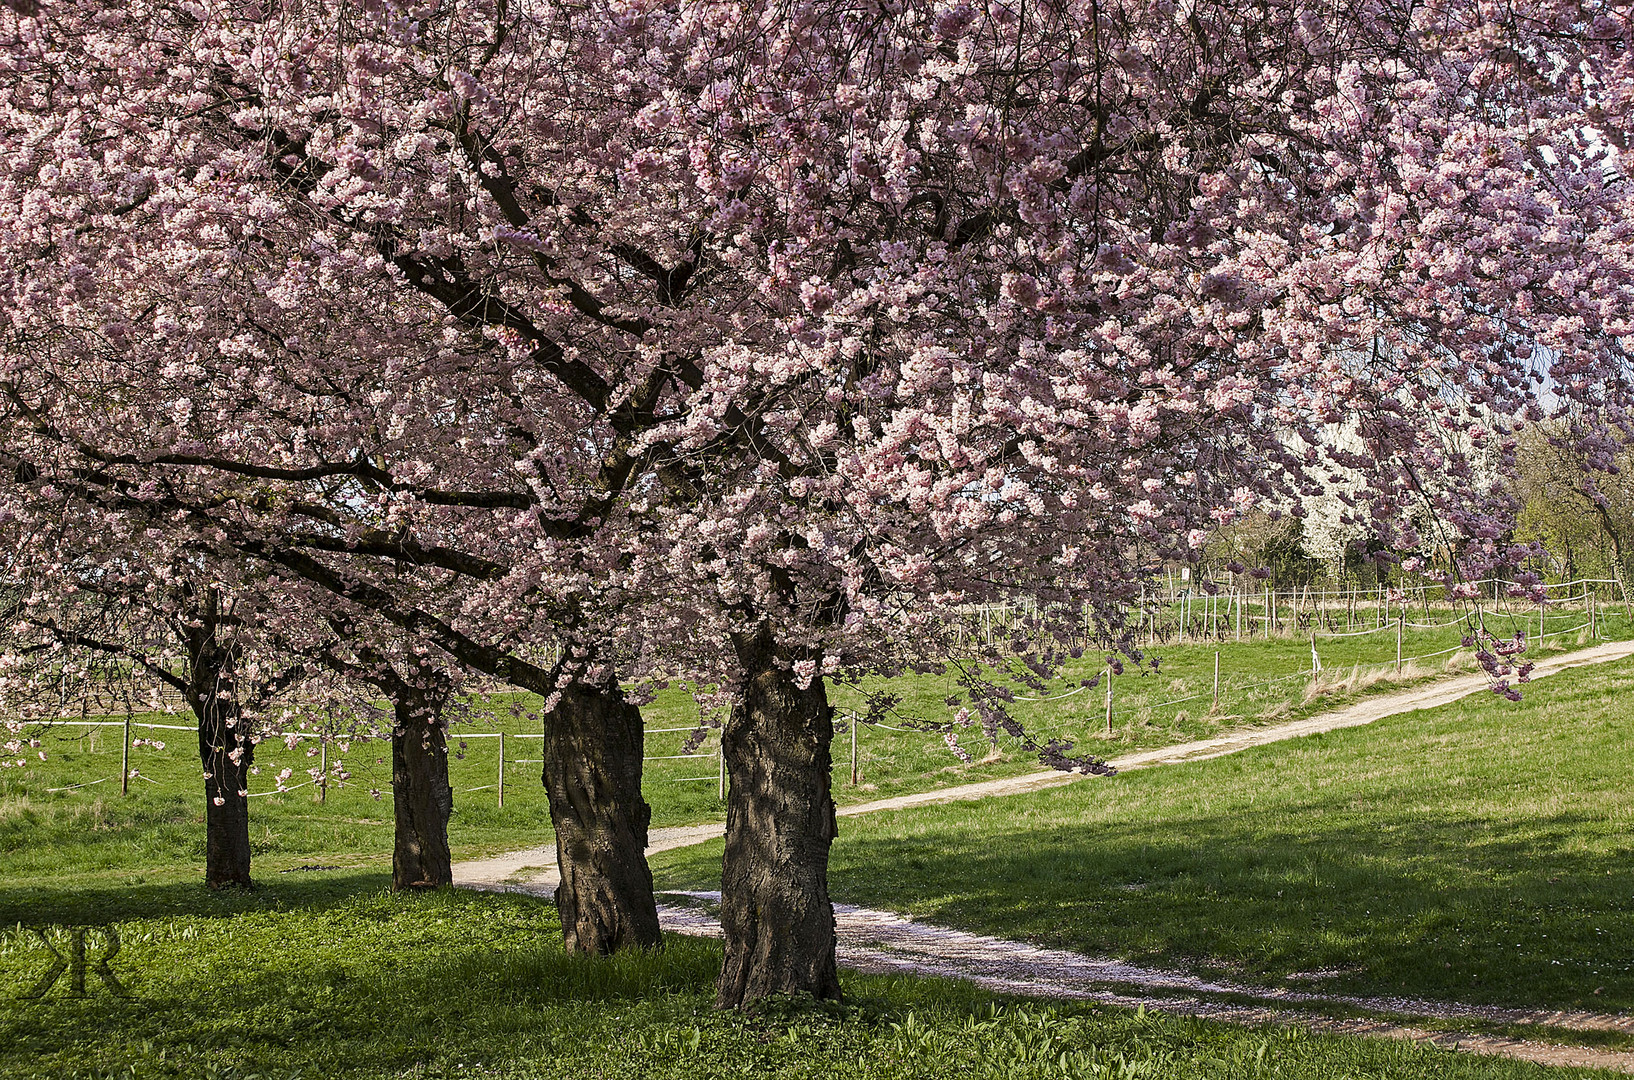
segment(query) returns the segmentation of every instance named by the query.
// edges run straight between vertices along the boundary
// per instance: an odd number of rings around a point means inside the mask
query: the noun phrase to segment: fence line
[[[1468,616],[1463,616],[1444,623],[1417,623],[1409,621],[1405,622],[1404,625],[1411,628],[1425,630],[1440,629],[1466,622]]]
[[[1434,581],[1336,589],[1299,587],[1288,589],[1257,588],[1240,584],[1222,584],[1212,593],[1200,587],[1203,580],[1213,580],[1201,573],[1187,582],[1172,578],[1161,588],[1143,594],[1144,603],[1172,606],[1188,599],[1197,602],[1237,597],[1254,604],[1268,596],[1272,607],[1305,606],[1314,600],[1340,599],[1376,607],[1391,594],[1422,597],[1440,605],[1463,603],[1475,598],[1455,598],[1447,593],[1460,584],[1481,590],[1494,586],[1555,590],[1586,585],[1621,586],[1615,578],[1577,578],[1569,581],[1520,586],[1510,579],[1486,578],[1450,586]],[[963,610],[966,614],[980,616],[988,614],[1029,613],[1037,609],[1033,601],[1017,601],[967,605]],[[1438,590],[1443,594],[1438,597],[1427,597]]]
[[[309,780],[299,784],[281,788],[276,788],[272,790],[263,792],[249,793],[245,798],[263,797],[273,795],[282,794],[302,788],[315,785],[316,781]]]
[[[1238,640],[1296,632],[1328,639],[1385,633],[1396,627],[1424,630],[1441,629],[1486,616],[1520,618],[1535,607],[1546,610],[1582,603],[1592,622],[1601,584],[1622,591],[1616,579],[1581,578],[1520,588],[1542,588],[1546,592],[1581,587],[1581,592],[1519,604],[1521,598],[1506,595],[1513,582],[1489,577],[1469,584],[1478,594],[1467,598],[1450,597],[1448,588],[1436,582],[1339,590],[1302,588],[1293,590],[1255,589],[1241,585],[1225,585],[1212,592],[1195,588],[1203,579],[1201,574],[1196,582],[1170,582],[1142,595],[1125,611],[1125,628],[1151,645],[1173,640],[1183,642]],[[1015,628],[1015,618],[1037,612],[1034,601],[965,606],[957,638],[993,645]],[[1408,620],[1407,615],[1414,608],[1461,611],[1446,622]],[[1491,585],[1491,596],[1482,590]]]
[[[59,788],[46,789],[48,793],[58,793],[76,790],[105,782],[111,778],[105,777],[99,779],[65,787]]]
[[[1394,629],[1439,630],[1465,621],[1468,616],[1440,624],[1407,623],[1399,603],[1396,619],[1362,631],[1339,632],[1307,631],[1312,643],[1311,666],[1280,676],[1247,682],[1221,681],[1217,664],[1213,689],[1159,702],[1124,705],[1115,699],[1112,682],[1104,684],[1109,696],[1107,714],[1109,725],[1116,714],[1125,717],[1213,698],[1212,712],[1219,708],[1224,699],[1249,695],[1293,680],[1314,679],[1323,671],[1317,645],[1322,641],[1363,637]],[[1539,641],[1595,629],[1592,595],[1586,590],[1580,594],[1525,609],[1521,617],[1538,620],[1538,632],[1527,637]],[[714,758],[718,764],[714,775],[654,778],[655,782],[680,783],[715,780],[724,799],[727,772],[721,747],[708,752],[644,755],[643,761],[702,760]],[[125,727],[127,741],[130,729],[197,731],[196,726],[139,721],[60,719],[38,722],[47,727]],[[1399,638],[1396,658],[1340,666],[1334,671],[1400,668],[1410,663],[1446,656],[1469,648],[1461,644],[1421,654],[1402,655]],[[850,719],[852,754],[852,782],[857,783],[858,725],[892,732],[938,735],[922,729],[861,721],[855,714]],[[497,790],[502,809],[506,764],[542,764],[542,759],[507,758],[502,741],[496,782],[459,790],[462,794]],[[1550,613],[1549,607],[1561,607],[1581,601],[1589,608],[1590,619],[1562,629],[1548,630],[1547,620],[1570,612]],[[544,739],[544,732],[469,732],[450,733],[450,741],[464,742],[476,739]],[[342,737],[324,731],[282,732],[272,738],[317,739],[325,751],[329,742],[368,742],[369,736]],[[1013,700],[1031,705],[1061,701],[1101,687],[1098,679],[1095,686],[1082,685],[1059,694],[1042,696],[1016,696]],[[287,793],[313,786],[326,791],[327,771],[325,777],[274,790],[250,793],[251,798]],[[696,733],[700,724],[645,729],[643,735]],[[50,793],[67,793],[103,783],[115,777],[107,777],[46,791]],[[121,779],[139,778],[159,783],[132,768]],[[1585,584],[1583,579],[1569,584]]]
[[[174,730],[196,732],[197,726],[157,724],[137,721],[97,721],[73,719],[53,719],[36,722],[48,729],[60,727],[116,727],[126,729],[124,752],[129,753],[128,731],[132,728]],[[716,758],[721,762],[715,776],[673,779],[670,783],[688,780],[716,780],[721,784],[724,798],[725,770],[723,752],[719,749],[714,752],[668,755],[644,755],[643,761]],[[328,742],[368,742],[368,736],[343,737],[324,732],[299,731],[270,733],[264,741],[281,741],[290,737],[319,740],[326,751]],[[450,733],[450,739],[463,745],[467,740],[517,738],[544,739],[542,732],[470,732]],[[501,808],[503,804],[505,758],[502,751],[497,764],[498,776],[496,783],[461,790],[461,794],[487,790],[499,790]],[[327,783],[310,780],[297,785],[248,794],[248,798],[282,794],[315,784],[326,793]],[[643,735],[690,732],[698,731],[697,725],[643,730]],[[47,789],[47,793],[62,793],[104,782],[114,777],[103,778],[61,788]],[[124,781],[136,776],[157,783],[135,770],[124,770],[120,775]],[[543,764],[543,759],[510,759],[510,764]]]

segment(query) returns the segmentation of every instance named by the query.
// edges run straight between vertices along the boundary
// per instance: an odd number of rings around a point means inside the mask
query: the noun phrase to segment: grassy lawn
[[[384,891],[391,811],[382,743],[333,747],[354,777],[317,804],[309,787],[252,801],[259,887],[252,895],[212,896],[200,887],[202,817],[189,732],[151,733],[167,746],[132,751],[143,776],[122,799],[115,779],[72,791],[46,791],[118,774],[119,729],[47,732],[48,762],[0,774],[0,928],[0,991],[0,1075],[9,1078],[564,1077],[1035,1077],[1525,1078],[1543,1070],[1405,1045],[1136,1015],[1123,1010],[1008,1000],[953,982],[847,975],[844,1009],[773,1009],[757,1018],[716,1015],[710,1006],[719,945],[675,938],[662,956],[574,962],[563,957],[553,908],[530,898],[462,893],[397,898]],[[1625,1010],[1634,998],[1634,864],[1628,863],[1630,710],[1616,706],[1634,686],[1634,663],[1539,682],[1518,707],[1482,699],[1315,739],[1021,797],[846,820],[834,859],[836,895],[974,929],[1162,963],[1193,964],[1267,984]],[[1108,754],[1316,712],[1389,685],[1338,687],[1308,698],[1309,642],[1277,640],[1220,646],[1229,703],[1219,712],[1153,703],[1212,689],[1213,645],[1165,646],[1160,674],[1118,677],[1112,737],[1105,737],[1102,690],[1017,707],[1042,732],[1074,732]],[[495,798],[498,740],[464,738],[475,731],[532,732],[537,722],[499,699],[455,735],[453,839],[461,855],[533,845],[550,837],[533,741],[508,738],[505,808]],[[848,785],[848,735],[836,738],[837,796],[846,802],[1032,769],[1030,760],[1002,754],[971,768],[951,763],[935,736],[864,729],[859,748],[864,784]],[[135,997],[111,997],[91,971],[83,998],[68,997],[67,974],[39,1001],[18,997],[49,969],[49,955],[25,926],[41,926],[66,956],[66,925],[116,923],[123,947],[112,968]],[[709,759],[650,761],[647,787],[661,825],[719,817],[715,792]],[[706,886],[718,875],[719,844],[656,857],[662,884]],[[904,710],[941,711],[952,680],[924,677],[899,683]],[[1378,641],[1319,642],[1326,670],[1379,657]],[[646,710],[649,728],[688,724],[692,705],[672,689]],[[306,769],[315,760],[270,743],[260,750],[262,791],[280,768]],[[649,735],[648,754],[679,753],[680,733]],[[1293,674],[1268,688],[1263,708],[1244,686]],[[1426,635],[1405,642],[1408,656],[1440,643]]]
[[[847,1005],[821,1009],[774,1005],[755,1018],[716,1014],[710,1006],[720,950],[714,943],[672,938],[664,954],[593,960],[566,959],[552,908],[531,898],[450,892],[426,896],[391,896],[378,875],[331,871],[285,878],[248,896],[211,897],[195,886],[152,885],[110,892],[86,888],[59,901],[62,921],[117,925],[122,948],[109,967],[132,997],[115,998],[92,971],[82,998],[69,996],[66,974],[38,1000],[0,995],[0,1074],[13,1080],[76,1080],[512,1077],[519,1078],[906,1077],[1285,1078],[1289,1080],[1495,1080],[1600,1075],[1449,1054],[1411,1045],[1172,1019],[1120,1010],[1000,999],[960,984],[910,978],[847,976]],[[0,986],[30,987],[48,970],[48,955],[30,933],[0,934]],[[89,933],[92,957],[103,949],[101,931]],[[47,937],[66,950],[66,933]]]
[[[41,734],[48,760],[0,772],[0,880],[52,890],[74,877],[92,886],[121,881],[186,880],[203,872],[202,801],[193,734],[186,730],[135,731],[165,745],[133,748],[130,762],[140,773],[127,797],[118,794],[120,728],[57,727]],[[1053,701],[1017,703],[1015,710],[1040,736],[1065,734],[1093,753],[1109,755],[1305,716],[1363,696],[1434,678],[1453,653],[1407,667],[1399,682],[1336,678],[1358,664],[1394,658],[1394,633],[1318,641],[1326,680],[1313,688],[1309,641],[1292,639],[1159,646],[1160,669],[1115,677],[1113,732],[1105,731],[1104,691],[1100,687]],[[352,775],[344,786],[329,788],[321,805],[313,785],[275,794],[273,777],[287,767],[298,784],[319,760],[310,741],[292,751],[273,740],[259,746],[251,802],[254,872],[261,880],[301,866],[380,868],[388,865],[392,833],[388,745],[378,741],[332,742],[328,754]],[[451,734],[455,811],[450,830],[456,857],[472,857],[550,842],[549,810],[539,780],[536,702],[524,696],[500,695],[475,703]],[[964,741],[980,761],[967,767],[952,757],[937,735],[858,726],[859,784],[849,783],[850,732],[842,729],[834,743],[836,799],[848,803],[1032,771],[1039,767],[1033,757],[1001,746],[987,754],[978,734]],[[694,725],[697,713],[689,695],[676,686],[643,709],[648,729],[645,788],[658,826],[722,820],[713,734],[700,748],[701,758],[678,759],[685,733],[653,730]],[[950,712],[943,699],[959,690],[950,675],[906,677],[892,684],[903,714],[944,719]],[[1456,629],[1408,633],[1403,646],[1407,657],[1456,647]],[[499,740],[487,736],[505,730],[505,806],[498,806]],[[1222,709],[1210,714],[1215,650],[1221,657]],[[842,711],[862,700],[857,688],[835,687],[834,699]],[[1634,633],[1621,616],[1602,620],[1607,637]],[[1076,666],[1066,686],[1099,669],[1087,659]],[[1580,644],[1574,634],[1551,639],[1556,650]],[[140,718],[168,724],[187,724],[185,715]],[[1572,612],[1552,618],[1569,627]]]
[[[1233,755],[997,800],[926,807],[845,820],[832,859],[835,897],[910,913],[928,921],[1153,964],[1191,967],[1259,984],[1512,1005],[1634,1009],[1634,837],[1634,662],[1626,661],[1540,680],[1517,705],[1482,694],[1450,706]],[[664,887],[712,887],[719,875],[719,843],[657,855],[654,868]]]

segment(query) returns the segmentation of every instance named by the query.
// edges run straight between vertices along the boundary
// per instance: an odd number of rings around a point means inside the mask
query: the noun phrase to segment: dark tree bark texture
[[[568,953],[607,954],[627,948],[659,948],[661,943],[652,878],[645,856],[651,812],[641,793],[643,730],[639,709],[627,702],[615,681],[599,688],[575,681],[562,691],[556,707],[544,717],[543,776],[555,830],[561,879],[556,895]]]
[[[393,889],[398,890],[436,888],[452,884],[451,854],[447,826],[452,812],[452,790],[449,781],[446,737],[440,716],[445,692],[435,684],[429,689],[399,681],[390,690],[394,708],[392,744],[392,776],[395,829],[393,857]]]
[[[199,754],[205,777],[206,816],[206,884],[213,889],[252,886],[247,791],[249,770],[253,762],[253,745],[244,724],[234,678],[235,650],[221,633],[220,596],[211,590],[203,598],[192,624],[182,627],[189,663],[186,697],[198,723]]]
[[[725,958],[718,984],[717,1007],[742,1008],[770,995],[807,994],[820,999],[839,999],[834,915],[827,888],[827,863],[837,824],[831,790],[832,711],[820,676],[802,691],[789,668],[792,657],[782,654],[768,628],[733,640],[745,678],[741,698],[723,732],[725,760],[730,785],[722,886]]]

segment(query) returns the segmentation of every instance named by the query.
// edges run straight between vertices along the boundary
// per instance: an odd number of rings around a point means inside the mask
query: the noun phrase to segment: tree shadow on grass
[[[176,893],[169,886],[118,901],[125,944],[114,967],[131,992],[123,998],[88,976],[84,996],[74,996],[65,982],[37,1000],[22,999],[12,985],[0,985],[0,1076],[70,1075],[88,1061],[119,1065],[133,1057],[173,1061],[176,1075],[201,1075],[204,1063],[267,1075],[329,1076],[365,1069],[393,1074],[431,1060],[497,1061],[501,1054],[541,1053],[569,1031],[607,1040],[609,1016],[638,1010],[650,1018],[708,1013],[721,957],[716,943],[671,939],[663,953],[581,958],[565,956],[554,906],[537,898],[446,890],[430,894],[391,894],[376,888],[374,875],[352,875],[286,889],[261,904],[253,894],[167,908]],[[44,954],[23,958],[39,969],[50,960]]]
[[[1578,813],[1530,818],[1522,824],[1392,813],[1316,798],[1303,807],[1118,823],[959,823],[922,823],[911,836],[889,835],[889,822],[869,823],[836,846],[832,869],[835,892],[843,900],[905,909],[927,921],[1150,964],[1192,968],[1267,985],[1350,993],[1405,995],[1522,1006],[1549,1005],[1609,1010],[1634,1008],[1634,927],[1625,915],[1634,889],[1634,867],[1618,843],[1597,852],[1583,843],[1608,823]]]
[[[123,883],[117,880],[104,883],[26,884],[0,887],[0,926],[37,926],[102,925],[132,920],[191,915],[213,918],[254,911],[331,906],[365,892],[382,890],[391,884],[388,871],[329,870],[320,872],[258,873],[255,888],[214,891],[204,886],[201,873],[183,879]]]
[[[366,888],[343,899],[308,893],[313,905],[135,919],[125,953],[135,997],[123,1000],[92,986],[83,998],[56,993],[33,1002],[0,995],[0,1074],[12,1080],[76,1077],[274,1078],[515,1076],[588,1078],[594,1076],[825,1075],[829,1072],[780,1072],[794,1051],[782,1042],[793,1016],[744,1017],[716,1014],[711,1006],[721,947],[715,942],[671,937],[664,952],[588,959],[563,956],[559,924],[549,902],[526,896],[449,891],[407,896]],[[892,1022],[911,1010],[950,1029],[952,1038],[967,1044],[995,998],[966,984],[889,977],[855,978],[875,998],[840,1021],[848,1031],[831,1036],[843,1055],[826,1058],[829,1069],[865,1054],[896,1054]],[[1171,1038],[1182,1053],[1263,1054],[1265,1035],[1150,1018],[1127,1020],[1089,1006],[1065,1005],[1048,1022],[1070,1015],[1085,1019],[1085,1046],[1103,1030],[1124,1040],[1124,1049]],[[1451,1059],[1404,1075],[1498,1075],[1486,1067]],[[1034,1045],[1041,1012],[1012,1034],[1017,1056]],[[891,1075],[946,1076],[927,1057],[918,1070]],[[836,1032],[819,1024],[805,1031],[807,1040]],[[1355,1064],[1339,1046],[1328,1051],[1338,1064]],[[697,1058],[700,1034],[708,1060]]]

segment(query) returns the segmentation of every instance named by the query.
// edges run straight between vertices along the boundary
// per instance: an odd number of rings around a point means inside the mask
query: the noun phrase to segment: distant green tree
[[[1540,571],[1561,581],[1609,575],[1617,584],[1626,608],[1630,607],[1629,558],[1634,550],[1634,462],[1625,453],[1612,470],[1596,472],[1593,487],[1588,484],[1585,456],[1559,423],[1535,425],[1523,432],[1517,452],[1516,493],[1522,504],[1514,530],[1515,540],[1538,543],[1542,550]]]

